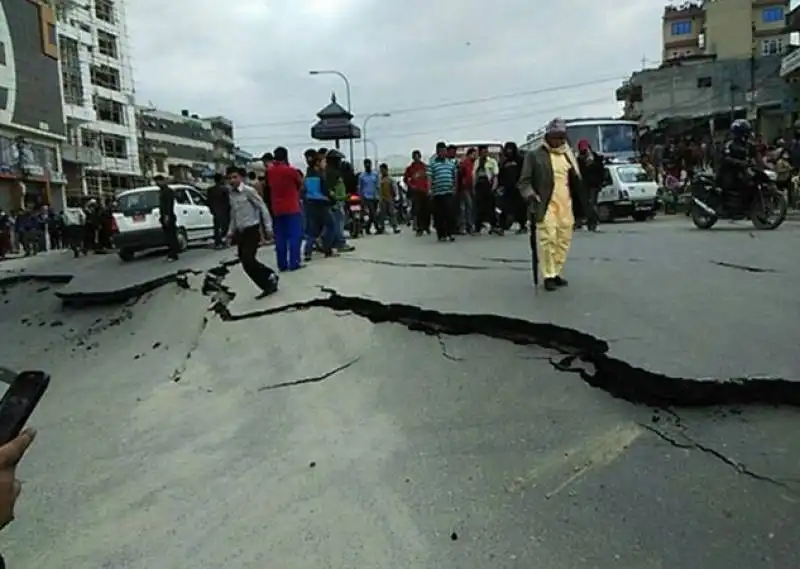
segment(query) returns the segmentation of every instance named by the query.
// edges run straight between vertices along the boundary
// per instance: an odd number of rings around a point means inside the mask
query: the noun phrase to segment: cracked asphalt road
[[[706,234],[688,229],[682,220],[612,225],[599,235],[578,234],[568,268],[572,286],[556,293],[532,292],[525,237],[463,239],[452,245],[392,236],[362,240],[356,255],[314,262],[306,271],[284,277],[280,294],[260,302],[238,266],[223,281],[237,297],[226,303],[227,321],[210,311],[201,276],[188,276],[184,287],[168,284],[116,306],[63,309],[54,293],[98,288],[92,276],[117,271],[114,258],[94,264],[70,285],[30,282],[7,287],[0,299],[3,339],[0,363],[9,368],[42,367],[55,376],[49,392],[33,419],[41,434],[22,467],[25,488],[16,517],[0,543],[10,566],[170,568],[356,567],[531,568],[793,567],[800,556],[800,443],[796,408],[752,405],[690,407],[637,405],[591,386],[578,356],[529,343],[531,330],[515,327],[516,342],[474,334],[458,335],[430,326],[456,322],[446,314],[472,315],[479,326],[509,325],[509,317],[556,326],[536,328],[539,342],[561,340],[564,328],[608,342],[609,355],[637,368],[690,380],[759,377],[789,380],[762,384],[791,397],[798,374],[796,335],[797,295],[786,283],[797,282],[796,254],[800,238],[795,224],[769,234],[724,227]],[[301,307],[328,297],[322,286],[362,304]],[[198,252],[190,267],[204,271],[223,257]],[[141,263],[142,279],[160,278],[161,265]],[[387,303],[437,312],[401,312]]]

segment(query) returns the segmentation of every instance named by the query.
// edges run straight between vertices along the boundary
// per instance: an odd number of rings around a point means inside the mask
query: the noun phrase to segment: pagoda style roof
[[[331,93],[331,102],[317,113],[317,117],[322,120],[325,119],[339,119],[343,118],[349,121],[353,118],[353,115],[346,109],[340,105],[337,101],[335,93]]]

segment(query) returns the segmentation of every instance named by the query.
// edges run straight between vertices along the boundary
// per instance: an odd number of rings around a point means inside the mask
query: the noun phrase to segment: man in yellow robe
[[[571,243],[575,218],[575,210],[589,212],[580,171],[576,158],[567,143],[565,122],[561,119],[554,119],[548,125],[543,145],[528,152],[524,159],[518,186],[521,195],[534,210],[534,218],[537,224],[540,267],[546,291],[554,291],[568,284],[562,273]]]

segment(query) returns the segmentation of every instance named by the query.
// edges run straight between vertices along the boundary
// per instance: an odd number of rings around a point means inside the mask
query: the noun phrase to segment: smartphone
[[[50,376],[43,371],[23,371],[16,376],[0,400],[0,445],[5,444],[18,436],[44,394],[50,382]]]

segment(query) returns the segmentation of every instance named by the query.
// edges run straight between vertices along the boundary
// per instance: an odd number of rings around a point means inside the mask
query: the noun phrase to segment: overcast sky
[[[650,66],[660,59],[662,0],[616,0],[607,3],[588,0],[502,0],[494,3],[481,0],[281,0],[193,1],[136,0],[128,3],[130,31],[138,99],[168,110],[188,109],[202,115],[222,114],[234,120],[239,145],[257,154],[281,144],[289,147],[296,161],[305,147],[321,145],[311,141],[309,130],[317,111],[328,103],[332,90],[346,107],[345,88],[336,76],[309,76],[310,69],[335,69],[346,73],[352,83],[352,107],[359,126],[368,112],[391,112],[392,118],[372,118],[367,135],[379,146],[379,156],[408,155],[413,148],[432,149],[436,141],[519,141],[555,116],[618,116],[621,107],[614,101],[614,89],[647,59]],[[357,160],[362,154],[360,142],[355,145]]]

